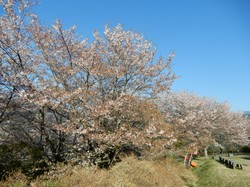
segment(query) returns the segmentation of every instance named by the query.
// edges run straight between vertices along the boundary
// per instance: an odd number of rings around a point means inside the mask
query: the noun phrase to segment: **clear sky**
[[[228,101],[231,105],[233,110],[240,111],[250,110],[250,0],[40,0],[40,5],[34,9],[44,24],[50,24],[58,18],[61,19],[66,28],[76,25],[78,29],[78,33],[89,38],[94,30],[98,30],[102,32],[106,24],[114,26],[120,23],[127,29],[131,29],[144,34],[145,38],[153,42],[157,49],[157,54],[166,57],[170,51],[175,51],[176,55],[174,59],[174,72],[182,77],[175,81],[172,87],[173,91],[187,90],[196,93],[201,96],[213,97],[220,101]]]

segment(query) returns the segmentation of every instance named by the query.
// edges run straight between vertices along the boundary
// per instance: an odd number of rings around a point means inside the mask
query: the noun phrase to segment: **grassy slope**
[[[243,170],[235,169],[235,170],[228,168],[216,161],[211,159],[209,160],[205,160],[201,158],[201,159],[197,160],[199,166],[193,170],[196,174],[198,178],[197,185],[197,187],[239,187],[237,186],[244,187],[248,187],[250,186],[250,156],[237,156],[233,157],[230,157],[230,160],[234,160],[238,162],[239,163],[243,164]],[[217,159],[218,161],[218,158],[214,158]]]
[[[121,162],[116,165],[109,170],[88,171],[84,170],[77,171],[74,175],[68,176],[61,179],[59,186],[94,186],[99,187],[107,186],[111,187],[124,186],[132,187],[141,186],[145,187],[160,186],[164,186],[168,187],[179,186],[179,187],[186,186],[187,183],[194,183],[195,179],[191,172],[187,170],[178,163],[171,160],[151,161],[139,161],[132,157],[128,157]]]
[[[46,179],[41,178],[31,182],[33,187],[68,187],[75,186],[79,187],[84,186],[99,187],[107,186],[112,187],[125,186],[132,187],[140,186],[147,187],[155,186],[170,187],[179,187],[186,186],[193,187],[197,185],[197,187],[250,187],[250,155],[248,156],[240,156],[230,157],[230,160],[234,160],[243,165],[243,170],[236,169],[234,170],[226,167],[215,160],[210,159],[206,161],[204,158],[200,158],[195,162],[198,162],[198,167],[191,169],[186,169],[182,164],[170,159],[163,159],[152,161],[138,160],[133,157],[128,157],[113,167],[109,170],[95,170],[86,168],[76,169],[70,169],[60,177]],[[20,174],[12,177],[4,183],[0,182],[0,186],[10,186],[21,187],[28,186],[24,177]],[[194,173],[197,175],[198,181],[193,174]]]
[[[43,178],[31,182],[31,187],[69,187],[73,186],[78,187],[102,187],[106,186],[111,187],[157,187],[176,187],[195,186],[196,178],[192,172],[184,167],[181,163],[171,159],[163,159],[151,161],[143,160],[138,160],[133,157],[128,157],[123,159],[123,161],[117,164],[109,170],[96,170],[84,168],[78,169],[74,169],[64,173],[64,175],[56,179],[52,178],[48,180],[44,180]],[[26,186],[25,181],[16,181],[12,180],[16,177],[12,177],[5,184],[1,184],[4,186],[12,186],[10,185],[21,187]]]

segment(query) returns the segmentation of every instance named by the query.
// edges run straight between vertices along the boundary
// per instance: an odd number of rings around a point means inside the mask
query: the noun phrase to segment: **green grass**
[[[244,155],[240,156],[233,156],[228,159],[233,160],[239,163],[243,164],[243,170],[235,169],[231,169],[216,161],[219,157],[215,157],[216,160],[211,160],[213,159],[206,160],[203,158],[201,158],[195,161],[198,163],[198,167],[194,168],[193,170],[196,175],[197,175],[198,179],[197,183],[197,187],[239,187],[237,186],[244,187],[249,187],[250,185],[250,156]]]

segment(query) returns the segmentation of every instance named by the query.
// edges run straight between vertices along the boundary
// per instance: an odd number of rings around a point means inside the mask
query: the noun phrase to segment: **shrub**
[[[30,178],[34,178],[48,170],[48,165],[44,159],[42,150],[38,147],[30,146],[26,144],[22,143],[18,143],[14,144],[9,144],[1,145],[0,148],[0,180],[2,179],[6,179],[6,176],[13,172],[18,171],[19,171],[26,175]]]
[[[242,146],[240,149],[241,152],[244,153],[250,153],[250,145],[248,146]]]

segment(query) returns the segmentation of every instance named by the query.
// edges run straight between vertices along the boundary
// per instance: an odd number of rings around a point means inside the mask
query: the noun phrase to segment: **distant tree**
[[[212,134],[215,140],[222,145],[226,147],[241,146],[243,146],[247,145],[247,138],[248,134],[247,129],[249,125],[249,122],[244,118],[243,113],[239,112],[235,112],[231,111],[230,107],[229,107],[224,110],[223,117],[222,115],[220,119],[218,119],[217,124],[218,124],[216,129]]]
[[[206,155],[207,153],[207,149],[209,145],[216,141],[222,144],[231,143],[241,142],[245,140],[245,130],[246,124],[242,114],[233,112],[230,109],[229,105],[226,103],[220,103],[213,99],[208,98],[204,97],[200,97],[194,94],[187,92],[176,92],[174,93],[170,93],[157,100],[158,105],[160,106],[160,110],[165,114],[165,118],[168,123],[172,124],[176,131],[179,143],[187,146],[194,143],[201,148],[204,148]]]

